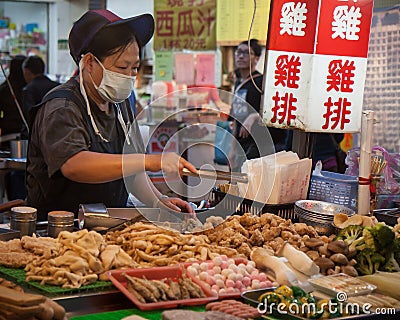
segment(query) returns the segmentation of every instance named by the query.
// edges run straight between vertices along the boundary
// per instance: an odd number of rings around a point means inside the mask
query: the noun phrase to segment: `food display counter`
[[[339,319],[350,318],[379,318],[378,308],[386,311],[385,318],[395,318],[400,308],[398,289],[400,275],[394,263],[390,274],[387,264],[375,262],[367,276],[364,248],[367,232],[378,241],[384,241],[381,236],[382,230],[394,243],[398,244],[400,225],[391,228],[382,226],[372,217],[363,217],[347,212],[333,215],[334,233],[297,221],[299,210],[306,211],[305,200],[291,204],[264,206],[250,214],[244,206],[236,203],[235,213],[226,208],[239,198],[216,190],[212,209],[197,213],[197,223],[183,220],[169,224],[164,221],[128,220],[105,230],[94,231],[96,222],[88,224],[91,230],[76,228],[74,232],[62,231],[57,238],[48,238],[44,233],[40,236],[29,236],[1,242],[0,251],[0,276],[21,287],[25,292],[49,298],[63,308],[67,317],[75,320],[103,319],[118,320],[134,315],[147,319],[188,319],[195,313],[200,319],[225,313],[224,319],[288,318],[293,319],[335,317]],[[340,302],[365,305],[369,303],[373,312],[333,313],[323,307],[321,313],[290,313],[289,305],[302,302],[318,305]],[[266,301],[286,305],[283,309],[264,309]],[[308,218],[320,217],[325,213],[310,211]],[[147,211],[155,220],[160,219],[161,213]],[[393,258],[398,257],[398,248],[392,247]],[[172,228],[176,224],[186,225],[179,230]],[[0,300],[0,314],[4,310]],[[326,215],[331,215],[325,207]]]

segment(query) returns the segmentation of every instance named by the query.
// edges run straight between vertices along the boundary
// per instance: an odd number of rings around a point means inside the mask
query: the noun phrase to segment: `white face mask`
[[[104,100],[113,103],[119,103],[127,99],[131,94],[134,88],[134,84],[137,76],[129,76],[119,73],[111,71],[105,68],[99,60],[94,56],[97,62],[99,63],[103,70],[103,75],[102,80],[99,86],[96,85],[92,78],[92,82],[99,94]]]

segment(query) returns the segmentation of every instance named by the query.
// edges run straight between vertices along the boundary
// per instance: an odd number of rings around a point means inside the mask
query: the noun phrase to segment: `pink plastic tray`
[[[176,265],[174,266],[148,268],[126,269],[113,270],[108,273],[110,279],[116,288],[117,288],[141,310],[152,310],[159,309],[174,308],[185,305],[198,305],[205,304],[211,301],[218,299],[218,296],[214,296],[212,292],[196,279],[190,278],[196,283],[201,286],[206,297],[202,298],[196,298],[177,300],[157,302],[142,303],[135,298],[127,289],[127,280],[124,274],[134,277],[145,277],[149,280],[155,280],[170,279],[175,280],[182,277],[182,265]]]

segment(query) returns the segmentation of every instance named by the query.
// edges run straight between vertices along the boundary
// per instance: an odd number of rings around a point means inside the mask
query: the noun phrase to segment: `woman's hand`
[[[168,207],[167,208],[175,211],[188,213],[195,216],[195,212],[192,206],[187,202],[179,198],[176,198],[172,197],[170,198],[161,198],[159,204],[162,208],[162,206]]]
[[[252,113],[247,117],[243,123],[241,129],[240,127],[239,136],[241,138],[246,138],[250,135],[251,129],[257,119],[258,119],[259,115],[258,113]]]
[[[145,166],[145,170],[156,172],[162,170],[166,174],[178,174],[176,173],[182,174],[183,169],[186,168],[193,173],[197,173],[197,170],[194,165],[189,162],[175,153],[171,152],[165,152],[161,154],[156,154],[146,155]]]

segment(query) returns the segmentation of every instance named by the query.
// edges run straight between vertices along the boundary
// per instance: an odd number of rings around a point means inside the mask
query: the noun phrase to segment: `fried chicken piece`
[[[242,243],[237,249],[238,252],[244,255],[248,258],[250,257],[251,250],[252,250],[248,244],[246,243]]]
[[[248,231],[240,224],[239,219],[237,216],[233,216],[222,225],[221,226],[227,225],[225,226],[231,228],[237,232],[247,237],[249,236]]]
[[[11,268],[20,268],[24,267],[35,258],[35,255],[31,253],[25,252],[0,252],[0,265]]]
[[[264,238],[260,230],[256,229],[252,234],[249,241],[252,246],[262,246],[262,245],[264,242]]]
[[[290,238],[294,235],[289,231],[284,230],[282,231],[281,232],[281,237],[285,240],[290,240]]]
[[[0,252],[6,252],[4,253],[15,252],[25,252],[21,244],[21,240],[19,239],[11,239],[13,240],[5,241],[0,241]]]
[[[258,223],[259,222],[258,220],[259,218],[255,215],[250,214],[252,213],[246,213],[240,217],[239,220],[240,224],[244,227],[249,227],[253,225]]]
[[[278,253],[282,247],[285,241],[280,237],[276,237],[274,240],[269,242],[269,246],[273,249],[275,253]]]
[[[303,223],[294,223],[294,227],[296,232],[297,233],[301,236],[303,236],[307,234],[308,234],[307,224]]]

